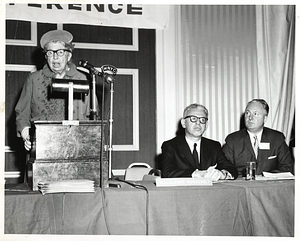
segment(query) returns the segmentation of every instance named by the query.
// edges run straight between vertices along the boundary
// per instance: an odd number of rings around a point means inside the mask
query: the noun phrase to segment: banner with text
[[[21,4],[6,4],[6,19],[13,20],[20,20],[53,23],[66,23],[98,25],[123,27],[138,28],[165,29],[168,25],[169,19],[169,5],[154,5],[132,4],[25,4],[19,3]]]

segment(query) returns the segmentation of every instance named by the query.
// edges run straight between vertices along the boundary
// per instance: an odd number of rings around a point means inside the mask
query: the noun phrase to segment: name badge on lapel
[[[270,150],[270,143],[262,143],[262,141],[259,145],[259,149],[264,150]]]

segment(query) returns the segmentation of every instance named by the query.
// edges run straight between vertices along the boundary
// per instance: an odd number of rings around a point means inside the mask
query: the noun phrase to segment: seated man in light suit
[[[223,147],[223,151],[226,156],[237,168],[240,175],[245,176],[245,168],[246,162],[251,161],[256,162],[256,174],[262,174],[263,171],[270,172],[292,172],[293,162],[290,151],[285,141],[285,137],[281,132],[265,127],[264,126],[268,116],[269,111],[269,107],[266,101],[261,99],[255,99],[247,103],[245,111],[245,124],[246,128],[228,135],[225,140],[225,144]],[[255,135],[257,139],[255,142]]]
[[[180,135],[162,144],[162,161],[161,159],[162,176],[167,178],[174,177],[211,177],[214,182],[220,179],[235,179],[238,175],[237,170],[233,164],[229,161],[226,158],[222,151],[220,143],[202,136],[207,128],[208,112],[205,106],[197,104],[192,104],[185,108],[181,122],[182,127],[185,129],[185,135]]]

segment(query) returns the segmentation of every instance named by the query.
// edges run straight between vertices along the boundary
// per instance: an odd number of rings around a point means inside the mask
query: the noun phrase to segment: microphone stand
[[[108,162],[108,179],[111,179],[112,169],[111,165],[112,163],[112,149],[113,151],[112,144],[112,137],[113,119],[113,104],[114,86],[114,77],[112,77],[116,74],[117,70],[114,66],[110,66],[106,65],[108,66],[103,66],[104,70],[106,68],[110,70],[111,74],[102,74],[101,76],[104,81],[103,82],[103,87],[105,82],[109,84],[110,84],[110,107],[109,126],[109,136],[108,155],[109,153]]]
[[[103,82],[102,104],[101,123],[101,131],[100,150],[100,181],[100,187],[102,190],[104,186],[103,171],[103,147],[104,147],[103,143],[104,137],[103,139],[104,133],[104,129],[103,125],[104,119],[103,115],[104,111],[104,80]],[[91,101],[90,116],[90,120],[97,120],[96,98],[96,77],[97,73],[94,71],[90,70],[90,74],[92,77],[92,82]]]
[[[95,74],[92,74],[92,101],[91,115],[91,119],[93,120],[97,120],[97,116],[96,101],[96,83]]]
[[[109,167],[108,174],[109,174],[108,178],[110,179],[111,177],[112,167],[111,169],[112,157],[112,135],[113,117],[113,102],[114,86],[113,82],[110,82],[110,109],[109,126],[109,145],[108,149],[109,155],[109,161],[108,165]]]
[[[113,99],[114,87],[113,83],[114,81],[113,74],[114,76],[116,74],[117,70],[116,68],[112,66],[108,66],[108,68],[112,68],[113,72],[112,71],[112,75],[106,74],[104,74],[100,75],[103,81],[102,105],[102,112],[101,116],[102,120],[101,127],[101,151],[100,156],[101,154],[100,161],[100,187],[102,188],[104,187],[103,172],[103,135],[104,130],[103,126],[104,106],[104,89],[105,83],[109,83],[110,85],[110,107],[109,128],[109,136],[108,155],[109,153],[108,162],[108,179],[111,179],[111,174],[112,170],[111,166],[112,160],[112,137],[113,115]],[[92,120],[96,120],[97,116],[96,103],[96,81],[95,76],[97,73],[93,71],[90,71],[92,75],[93,78],[92,83],[92,106],[91,110]]]

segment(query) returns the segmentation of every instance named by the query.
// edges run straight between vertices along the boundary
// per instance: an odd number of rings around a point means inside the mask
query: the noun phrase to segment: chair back
[[[146,163],[131,163],[126,170],[125,174],[125,178],[123,178],[127,181],[139,181],[143,180],[144,175],[148,175],[149,173],[152,169],[150,165]]]

